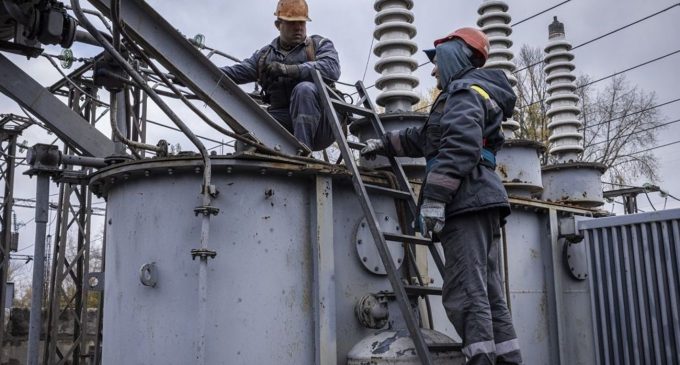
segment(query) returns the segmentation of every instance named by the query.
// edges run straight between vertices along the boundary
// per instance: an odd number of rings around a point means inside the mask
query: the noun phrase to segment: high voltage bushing
[[[375,0],[374,9],[378,12],[375,17],[375,23],[374,38],[378,41],[373,50],[374,54],[380,58],[376,63],[374,70],[382,75],[377,79],[375,84],[378,89],[382,91],[376,98],[376,104],[385,107],[386,113],[411,111],[413,105],[417,103],[420,99],[419,95],[412,90],[419,85],[419,79],[411,73],[418,68],[418,63],[412,56],[419,48],[413,40],[417,32],[416,27],[412,24],[415,16],[411,10],[413,6],[413,0]]]
[[[579,161],[579,154],[584,151],[580,142],[583,137],[579,131],[582,124],[578,117],[580,110],[577,105],[580,99],[575,93],[576,87],[574,82],[576,78],[572,73],[575,68],[573,61],[574,57],[571,51],[571,44],[566,40],[564,25],[555,19],[549,27],[549,42],[545,49],[545,71],[549,97],[545,100],[549,107],[546,115],[550,120],[548,127],[550,131],[549,141],[551,146],[549,151],[556,163],[542,167],[542,176],[544,187],[542,198],[551,201],[577,205],[590,208],[600,206],[604,203],[601,182],[602,174],[607,170],[605,165],[597,163]]]
[[[584,151],[581,142],[583,137],[579,130],[583,125],[578,118],[580,111],[578,104],[580,98],[574,93],[578,86],[574,83],[576,76],[571,72],[576,68],[573,62],[574,56],[571,50],[571,43],[566,40],[564,28],[564,24],[560,23],[555,16],[553,23],[549,27],[549,42],[545,49],[546,54],[544,58],[548,97],[546,101],[549,107],[546,115],[550,120],[548,126],[550,133],[549,141],[551,145],[549,152],[557,161],[561,163],[578,160],[578,154]]]
[[[509,138],[497,155],[497,166],[496,171],[510,196],[532,197],[542,192],[543,188],[541,173],[540,155],[544,150],[544,145],[534,141],[514,139],[514,132],[520,128],[520,124],[512,118],[502,123],[505,136]],[[503,71],[514,88],[517,84],[517,80],[513,73],[517,67],[513,61],[514,55],[510,48],[513,44],[510,35],[512,34],[511,17],[508,12],[509,6],[505,1],[495,0],[485,0],[478,9],[479,18],[477,24],[489,39],[490,45],[489,57],[484,67],[490,69],[498,69]],[[514,113],[518,113],[517,108]]]
[[[513,44],[511,39],[512,29],[510,25],[511,17],[508,12],[509,7],[505,1],[497,0],[485,0],[478,9],[479,18],[477,24],[489,39],[490,46],[489,57],[484,67],[487,68],[499,69],[505,72],[508,79],[513,87],[517,85],[517,80],[513,73],[516,69],[516,65],[513,61],[514,55],[510,48]],[[507,137],[512,138],[514,132],[520,128],[520,124],[512,118],[503,122],[503,128]]]

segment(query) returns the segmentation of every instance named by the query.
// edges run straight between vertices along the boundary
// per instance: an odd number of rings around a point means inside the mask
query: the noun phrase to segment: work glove
[[[282,78],[287,78],[291,79],[296,80],[300,78],[300,69],[299,65],[289,65],[278,62],[270,62],[265,68],[264,73],[267,79],[272,83],[277,81]]]
[[[380,139],[370,139],[366,141],[366,146],[360,151],[360,155],[369,160],[374,160],[378,153],[385,153],[385,147],[383,141]]]
[[[430,231],[438,235],[444,227],[445,221],[445,203],[434,199],[425,198],[422,203],[418,219],[419,219],[419,225],[422,235],[427,238],[431,237]]]

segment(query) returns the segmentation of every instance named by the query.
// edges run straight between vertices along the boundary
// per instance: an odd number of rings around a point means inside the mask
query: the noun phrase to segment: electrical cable
[[[361,81],[364,82],[366,75],[369,63],[371,58],[375,37],[372,36],[371,39],[371,43],[369,47],[369,50],[367,59],[363,75]]]
[[[560,3],[549,8],[539,12],[524,19],[510,25],[512,27],[516,26],[545,13],[567,3],[571,1],[572,0],[567,0]]]
[[[65,74],[52,58],[48,55],[43,54],[42,56],[46,58],[62,76],[63,78],[75,88],[98,104],[108,107],[110,106],[108,104],[101,101],[95,97],[86,92],[81,88]]]
[[[615,138],[616,139],[632,136],[641,133],[659,128],[664,127],[668,125],[680,122],[680,119],[677,119],[670,122],[665,123],[652,127],[644,129],[638,131],[623,135],[619,137]],[[604,143],[610,142],[608,140],[604,140],[602,141],[596,142],[589,145],[588,146],[590,147]]]
[[[156,125],[170,130],[176,131],[181,133],[181,130],[161,123],[150,120],[147,119],[146,122],[150,124]],[[206,137],[200,135],[196,135],[197,137],[207,141],[224,145],[228,145],[228,144],[217,140]]]
[[[643,191],[643,192],[647,199],[651,207],[654,211],[658,211],[657,210],[651,201],[651,200],[648,193],[645,191]]]
[[[634,152],[628,155],[635,155],[654,150],[666,147],[673,145],[679,144],[680,142],[680,140],[678,140],[673,142],[657,146],[643,150]]]
[[[680,53],[680,49],[670,53],[642,63],[631,67],[621,71],[616,72],[598,79],[579,86],[576,90],[578,90],[591,85],[595,84],[613,77],[633,70],[641,67],[661,60],[676,54]],[[541,99],[526,105],[521,106],[519,109],[521,110],[531,106],[542,102],[547,99]]]
[[[680,97],[672,100],[659,104],[646,108],[621,116],[617,117],[584,127],[578,128],[579,131],[590,128],[605,124],[620,119],[626,118],[626,117],[642,113],[651,110],[674,103],[680,101]]]
[[[571,48],[572,51],[584,46],[592,43],[613,34],[644,21],[659,15],[677,6],[680,6],[680,3],[677,3],[666,8],[645,17],[635,21],[627,24],[614,30],[589,40]],[[513,72],[515,74],[545,62],[542,60],[524,67]]]

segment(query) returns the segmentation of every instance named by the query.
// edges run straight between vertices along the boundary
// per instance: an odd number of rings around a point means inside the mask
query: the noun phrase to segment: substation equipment
[[[59,205],[46,303],[32,301],[28,364],[165,363],[169,364],[266,363],[305,364],[416,364],[420,363],[350,181],[351,176],[344,165],[310,158],[307,150],[205,56],[201,37],[189,41],[143,0],[90,0],[96,11],[82,9],[76,0],[67,7],[57,1],[20,3],[6,0],[1,19],[16,19],[3,33],[2,50],[34,57],[41,53],[40,43],[70,45],[74,40],[102,46],[103,52],[47,89],[0,54],[0,89],[64,141],[65,149],[36,144],[27,158],[37,182],[34,293],[44,287],[45,227],[50,181],[60,182]],[[540,158],[547,146],[513,137],[521,124],[512,119],[503,124],[507,142],[498,157],[498,173],[508,190],[513,211],[502,231],[501,263],[504,286],[526,364],[619,364],[640,357],[659,364],[677,363],[680,352],[678,318],[678,251],[680,211],[603,218],[600,179],[604,167],[578,161],[580,136],[571,47],[560,22],[551,24],[545,60],[549,92],[550,164],[542,168]],[[413,90],[417,85],[412,0],[375,0],[375,40],[378,104],[386,108],[381,118],[387,131],[424,124],[428,114],[412,110],[420,98]],[[200,100],[227,124],[215,124],[198,110],[192,110],[221,133],[253,147],[224,155],[211,154],[161,97],[178,97],[177,89],[154,64],[160,64],[191,91],[182,95]],[[446,316],[439,297],[424,292],[411,298],[427,344],[448,346],[432,354],[434,364],[464,364],[458,336]],[[509,9],[506,1],[484,0],[479,7],[478,25],[490,37],[491,49],[487,67],[500,68],[515,85]],[[18,127],[2,131],[5,191],[0,271],[5,278],[11,242],[11,211],[16,135],[34,122],[26,119]],[[198,152],[169,153],[167,141],[146,142],[147,104],[151,98],[197,148]],[[442,287],[442,279],[425,250],[412,255],[398,242],[389,242],[389,250],[404,280]],[[92,192],[106,199],[104,265],[96,273],[88,267],[91,241]],[[410,225],[390,195],[377,192],[372,197],[382,230],[399,234]],[[361,160],[363,181],[387,187],[394,183],[384,170],[386,159]],[[58,341],[57,319],[69,307],[77,312],[72,342]],[[87,298],[94,292],[101,297],[94,337],[81,326],[87,314]],[[424,175],[424,159],[401,159],[416,192]],[[360,141],[375,137],[365,120],[353,120],[349,130]],[[96,130],[97,111],[108,108],[113,138]],[[94,29],[85,13],[112,21],[111,36]],[[77,255],[71,258],[65,247],[71,226],[77,228]],[[67,298],[60,289],[65,280],[74,280],[77,290]],[[92,98],[103,87],[112,97],[105,103]],[[46,23],[31,23],[26,19],[46,19]],[[75,18],[86,31],[76,30]],[[45,321],[39,308],[47,308]]]

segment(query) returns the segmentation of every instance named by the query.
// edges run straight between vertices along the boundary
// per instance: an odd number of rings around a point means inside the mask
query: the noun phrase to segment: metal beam
[[[202,100],[216,112],[230,127],[235,132],[242,135],[249,134],[268,147],[293,155],[297,154],[301,151],[306,154],[310,150],[302,144],[242,90],[168,22],[143,0],[128,0],[120,3],[120,18],[128,34],[165,68],[179,78]],[[89,0],[103,14],[110,14],[110,0]]]
[[[66,105],[2,54],[0,54],[0,91],[31,112],[43,122],[56,134],[63,140],[86,155],[97,157],[106,157],[112,155],[114,151],[114,143]]]

